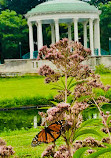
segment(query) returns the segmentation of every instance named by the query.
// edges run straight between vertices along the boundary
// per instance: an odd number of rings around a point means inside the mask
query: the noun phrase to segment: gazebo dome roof
[[[33,15],[38,14],[38,15],[42,14],[46,14],[59,13],[78,13],[76,12],[81,13],[85,12],[88,13],[98,13],[98,9],[95,7],[86,2],[85,2],[78,0],[49,0],[49,1],[42,3],[38,5],[34,8],[27,12],[27,16],[28,14],[29,16],[35,14]]]

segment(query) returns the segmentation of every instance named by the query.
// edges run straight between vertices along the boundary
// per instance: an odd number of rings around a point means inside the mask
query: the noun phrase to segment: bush
[[[103,65],[104,64],[99,64],[101,65],[95,66],[96,68],[95,73],[102,74],[111,73],[111,70]]]
[[[52,104],[51,101],[53,101],[53,96],[48,96],[47,98],[39,96],[35,96],[37,97],[26,97],[20,98],[6,99],[0,101],[0,108],[12,108],[16,107],[14,108],[25,106],[35,106],[48,105]]]

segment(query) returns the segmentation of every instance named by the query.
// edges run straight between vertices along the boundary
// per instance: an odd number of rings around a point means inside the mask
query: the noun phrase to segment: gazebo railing
[[[22,59],[30,59],[30,52],[26,53],[26,54],[22,56]],[[38,55],[38,51],[34,51],[33,54],[33,59],[36,59]]]
[[[101,50],[101,55],[110,55],[110,53],[109,52],[102,49]],[[97,56],[99,55],[99,53],[98,49],[94,49],[94,55]]]
[[[110,55],[110,53],[102,49],[101,50],[101,55]]]
[[[26,53],[26,54],[22,56],[22,59],[30,59],[30,52]],[[110,55],[110,53],[102,49],[101,50],[101,55]],[[33,59],[36,59],[38,55],[38,51],[34,51],[33,54]],[[94,52],[95,56],[98,56],[99,52],[98,53],[98,49],[94,49]]]

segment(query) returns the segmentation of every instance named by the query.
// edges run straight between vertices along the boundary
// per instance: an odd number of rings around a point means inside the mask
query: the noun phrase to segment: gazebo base
[[[43,60],[37,61],[37,59],[6,59],[4,64],[0,64],[0,74],[5,77],[6,76],[16,76],[28,73],[37,73],[40,67],[44,65],[48,65],[53,69],[55,70],[56,68],[54,64],[53,64],[49,61],[44,60],[43,62]],[[89,59],[82,64],[84,64],[88,65],[92,68],[91,69],[95,70],[95,66],[98,65],[102,64],[106,66],[107,67],[111,68],[111,55],[107,55],[105,56],[93,56],[89,57]]]

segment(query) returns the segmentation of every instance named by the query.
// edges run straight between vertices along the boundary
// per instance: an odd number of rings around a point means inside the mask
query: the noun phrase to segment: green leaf
[[[105,143],[103,143],[104,145],[110,148],[111,148],[111,144]]]
[[[59,85],[53,84],[49,84],[52,85],[61,89],[63,89],[65,88]]]
[[[48,109],[53,107],[41,107],[36,109],[39,109],[37,110],[44,109]]]
[[[53,101],[49,101],[52,103],[57,106],[58,103]]]
[[[76,133],[73,140],[77,139],[76,138],[85,134],[92,134],[96,135],[100,137],[102,137],[99,131],[98,133],[96,130],[92,129],[84,129],[82,130],[81,130],[77,132]]]
[[[73,154],[73,158],[82,158],[83,155],[85,151],[89,149],[88,147],[84,147],[79,149]]]
[[[74,78],[75,77],[72,77],[69,82],[67,88],[68,89]]]
[[[58,88],[55,87],[51,88],[51,90],[64,90],[64,88]]]
[[[109,116],[107,120],[107,125],[109,125],[109,121],[111,120],[111,116]]]
[[[65,83],[61,77],[61,81],[65,89],[65,86],[66,88]]]
[[[83,127],[87,126],[87,125],[95,123],[95,122],[99,124],[100,120],[101,119],[89,119],[85,121],[84,121],[81,125],[76,131],[76,132],[80,131]]]
[[[91,154],[88,156],[86,157],[89,158],[96,158],[101,155],[107,152],[111,152],[111,148],[105,148],[107,149],[102,149],[96,152]]]
[[[76,85],[79,84],[86,82],[88,81],[86,80],[81,80],[83,81],[78,81],[73,83],[69,86],[69,90],[70,89]]]

